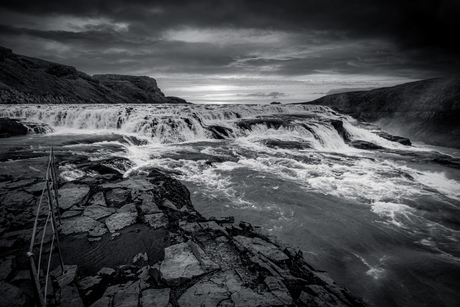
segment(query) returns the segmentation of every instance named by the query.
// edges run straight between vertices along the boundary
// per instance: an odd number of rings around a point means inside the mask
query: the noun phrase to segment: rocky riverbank
[[[365,91],[348,92],[328,95],[307,103],[307,104],[324,105],[336,108],[342,113],[349,114],[354,117],[377,123],[383,129],[391,133],[402,135],[417,141],[422,141],[428,144],[456,148],[460,148],[460,130],[458,120],[460,113],[460,74],[449,76],[412,82],[386,88],[381,88]]]
[[[205,218],[193,208],[187,188],[168,174],[154,168],[133,173],[125,179],[119,171],[120,165],[128,165],[129,161],[118,158],[95,161],[82,155],[69,155],[68,152],[56,150],[60,180],[59,198],[62,222],[59,228],[63,258],[66,265],[65,274],[61,274],[57,254],[54,249],[51,265],[54,271],[48,291],[49,306],[364,306],[363,302],[344,288],[337,285],[323,272],[317,271],[305,262],[301,251],[287,246],[248,223],[235,224],[233,218]],[[13,150],[2,155],[0,182],[0,260],[0,294],[3,306],[33,306],[33,288],[28,269],[26,254],[30,240],[35,213],[44,185],[47,151],[29,152],[32,159],[16,160]],[[45,238],[45,252],[51,248],[51,232],[37,233],[37,238]],[[45,209],[40,215],[40,224],[44,224],[47,213]],[[71,172],[74,180],[68,180]],[[38,245],[34,251],[38,255]]]

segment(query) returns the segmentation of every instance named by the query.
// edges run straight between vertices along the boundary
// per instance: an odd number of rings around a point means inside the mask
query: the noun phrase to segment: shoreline
[[[193,207],[188,189],[179,181],[154,168],[147,173],[133,175],[125,178],[111,166],[118,161],[91,161],[83,155],[70,156],[56,150],[58,166],[74,164],[77,170],[90,170],[97,175],[91,177],[85,176],[71,182],[61,182],[59,191],[62,217],[60,236],[64,261],[72,275],[60,278],[59,269],[55,273],[58,286],[48,295],[55,306],[139,306],[154,303],[160,306],[322,306],[365,306],[362,300],[355,297],[346,289],[337,285],[323,272],[317,271],[305,262],[301,252],[261,233],[258,229],[245,222],[235,225],[231,217],[206,219]],[[2,297],[15,301],[18,306],[29,306],[31,302],[30,276],[26,271],[25,251],[32,233],[30,227],[36,203],[43,186],[43,180],[24,174],[13,177],[6,171],[0,179],[0,194],[3,214],[1,227]],[[44,149],[42,157],[34,152],[34,168],[45,167],[47,153]],[[53,259],[52,267],[58,267],[57,261]],[[45,236],[51,242],[48,232]]]

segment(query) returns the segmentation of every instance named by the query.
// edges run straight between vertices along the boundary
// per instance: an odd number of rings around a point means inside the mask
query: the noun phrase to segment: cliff
[[[386,88],[381,88],[368,91],[359,91],[329,95],[304,104],[318,104],[333,107],[342,112],[367,121],[375,122],[382,128],[391,133],[400,135],[430,144],[449,147],[460,148],[460,92],[460,75],[431,79],[408,83]]]
[[[81,104],[90,103],[187,103],[184,99],[174,97],[166,97],[158,87],[155,79],[146,76],[100,75],[90,76],[73,67],[15,54],[9,49],[0,47],[0,103],[16,103],[20,104],[29,103]]]

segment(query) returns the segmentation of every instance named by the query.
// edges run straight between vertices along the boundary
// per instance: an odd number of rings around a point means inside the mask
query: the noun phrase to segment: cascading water
[[[59,144],[69,149],[87,153],[93,161],[109,156],[127,157],[132,162],[119,168],[127,169],[126,174],[155,167],[172,173],[190,189],[194,206],[205,216],[233,216],[264,228],[286,242],[301,248],[307,261],[318,269],[327,270],[336,282],[363,297],[373,306],[456,306],[460,300],[458,289],[460,279],[460,170],[437,162],[452,158],[419,144],[410,147],[383,138],[374,133],[375,127],[362,125],[356,120],[324,106],[302,105],[91,105],[69,106],[65,105],[19,106],[10,105],[0,107],[0,116],[19,117],[47,124],[54,128],[54,132],[41,136],[37,135],[33,144]],[[363,141],[379,146],[374,150],[362,150],[352,146],[354,141]],[[62,171],[68,180],[82,175],[69,168]]]

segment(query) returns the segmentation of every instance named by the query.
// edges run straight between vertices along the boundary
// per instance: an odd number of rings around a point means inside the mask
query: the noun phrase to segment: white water
[[[46,137],[50,143],[70,139],[74,141],[64,146],[76,151],[87,151],[95,160],[111,155],[128,157],[135,165],[129,172],[155,167],[172,171],[190,189],[195,207],[206,216],[234,215],[237,220],[244,220],[263,227],[283,240],[302,248],[306,258],[313,266],[327,271],[338,283],[377,306],[421,306],[425,305],[454,306],[460,299],[457,289],[460,281],[460,170],[432,163],[437,154],[425,146],[406,146],[386,140],[361,127],[357,121],[323,106],[296,105],[256,106],[237,105],[145,106],[103,105],[79,106],[2,106],[0,116],[21,117],[50,124],[56,131]],[[350,139],[367,141],[385,148],[377,151],[360,150],[349,146],[331,124],[331,120],[340,120]],[[69,166],[62,172],[69,181],[83,175]]]

